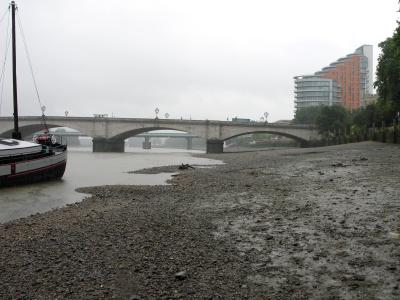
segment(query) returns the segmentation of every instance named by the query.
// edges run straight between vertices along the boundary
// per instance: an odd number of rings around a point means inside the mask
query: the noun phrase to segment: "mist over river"
[[[27,216],[35,213],[42,212],[82,200],[88,195],[75,192],[75,188],[104,185],[163,185],[171,177],[172,173],[152,174],[135,174],[126,172],[140,169],[160,166],[185,164],[198,165],[209,165],[220,164],[220,161],[202,158],[197,158],[190,155],[194,153],[204,153],[200,151],[190,151],[175,149],[159,149],[143,150],[139,148],[128,148],[126,153],[92,153],[90,148],[69,148],[67,168],[62,180],[39,183],[23,186],[4,188],[0,188],[0,223]]]

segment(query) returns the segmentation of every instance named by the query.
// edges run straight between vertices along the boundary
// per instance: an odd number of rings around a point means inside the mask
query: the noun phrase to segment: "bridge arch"
[[[284,136],[299,142],[301,146],[307,146],[308,142],[307,140],[299,136],[292,134],[288,132],[282,132],[278,130],[269,129],[265,128],[260,128],[256,130],[235,130],[227,133],[220,139],[213,139],[207,141],[207,153],[222,153],[224,148],[224,142],[230,139],[240,136],[248,134],[261,133],[266,133]]]
[[[172,126],[154,126],[150,127],[144,127],[127,130],[123,132],[113,136],[107,139],[102,137],[95,137],[93,140],[93,151],[96,152],[110,151],[121,152],[125,152],[125,141],[128,139],[144,133],[155,131],[166,130],[175,131],[192,134],[192,133],[187,131],[182,128],[176,128]],[[151,146],[150,139],[145,137],[143,145],[143,149],[150,149]],[[187,138],[188,145],[187,149],[191,149],[193,135]]]
[[[19,126],[19,130],[21,133],[23,139],[24,139],[32,135],[36,132],[43,130],[45,128],[43,124],[37,123],[38,124],[33,124],[21,126]],[[11,135],[14,129],[13,128],[4,131],[0,133],[0,136],[4,138],[8,138],[12,136]],[[62,127],[64,126],[52,124],[47,124],[48,128],[53,128]]]
[[[226,137],[222,140],[225,141],[230,140],[230,139],[245,135],[250,134],[264,133],[277,135],[286,137],[296,141],[303,145],[307,143],[308,141],[303,138],[300,137],[295,135],[283,132],[271,130],[264,130],[260,131],[249,131],[241,133]]]
[[[38,124],[31,124],[27,125],[19,126],[19,130],[21,133],[23,139],[24,139],[31,136],[35,133],[37,132],[45,129],[44,125],[40,123],[36,123]],[[54,128],[65,127],[73,129],[79,131],[82,135],[83,136],[91,136],[81,132],[78,128],[71,127],[62,125],[63,124],[47,124],[48,129]],[[6,138],[10,138],[12,133],[14,129],[12,127],[11,129],[7,129],[4,131],[0,132],[0,137]]]
[[[129,138],[135,137],[137,135],[147,132],[155,131],[160,130],[172,130],[181,132],[192,133],[183,130],[169,127],[144,127],[146,128],[133,129],[109,138],[109,140],[116,142],[124,141],[125,140]]]
[[[160,130],[171,130],[189,133],[189,134],[203,138],[207,138],[207,134],[203,122],[196,121],[190,122],[178,120],[151,120],[151,122],[147,122],[143,124],[128,124],[130,123],[117,124],[110,128],[108,138],[115,141],[120,141],[134,136],[143,133],[151,131]]]
[[[66,144],[70,146],[80,146],[81,144],[80,136],[87,136],[74,128],[67,127],[56,124],[47,124],[47,128],[51,130],[51,129],[55,129],[52,133],[61,138],[57,138],[57,141]],[[36,123],[38,124],[31,124],[27,125],[19,126],[19,129],[21,133],[22,139],[27,140],[32,140],[34,133],[45,130],[44,124]],[[9,129],[0,133],[0,137],[6,138],[10,138],[14,129]],[[68,129],[62,129],[66,127]],[[55,128],[60,128],[59,130]]]

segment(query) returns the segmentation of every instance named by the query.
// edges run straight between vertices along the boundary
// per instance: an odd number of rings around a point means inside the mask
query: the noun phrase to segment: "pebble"
[[[183,280],[187,278],[187,272],[185,271],[181,271],[175,274],[175,279],[179,280]]]

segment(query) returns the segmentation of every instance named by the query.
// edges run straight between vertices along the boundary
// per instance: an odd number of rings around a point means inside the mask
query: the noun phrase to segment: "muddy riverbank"
[[[211,168],[186,169],[173,179],[170,186],[103,186],[81,189],[93,195],[81,203],[0,225],[0,299],[79,299],[115,298],[120,299],[350,299],[398,299],[400,295],[400,147],[395,145],[366,142],[357,144],[305,149],[273,150],[265,152],[231,153],[206,157],[224,160],[227,164]],[[174,169],[160,167],[145,172],[154,173]]]

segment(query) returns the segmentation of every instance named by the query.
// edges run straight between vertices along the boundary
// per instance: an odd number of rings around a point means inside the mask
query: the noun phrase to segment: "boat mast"
[[[13,79],[13,102],[14,114],[13,112],[14,120],[14,130],[12,134],[12,138],[15,139],[21,139],[21,132],[19,132],[18,120],[18,116],[17,87],[16,63],[16,47],[15,26],[15,14],[16,6],[15,1],[11,1],[12,21],[12,57]]]

